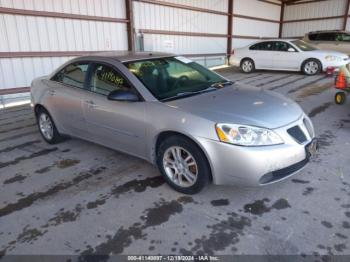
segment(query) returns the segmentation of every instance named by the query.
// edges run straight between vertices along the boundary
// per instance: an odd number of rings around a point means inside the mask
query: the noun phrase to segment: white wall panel
[[[0,34],[0,39],[5,40],[0,42],[0,52],[37,51],[87,51],[112,50],[127,50],[127,31],[126,24],[106,22],[53,18],[37,17],[0,14],[0,23],[1,27]]]
[[[92,21],[94,20],[82,20],[59,18],[29,16],[5,14],[0,14],[0,52],[40,52],[45,51],[49,52],[62,51],[91,51],[114,50],[128,50],[127,35],[127,25],[123,23]],[[118,18],[126,18],[125,4],[125,0],[0,0],[0,6],[2,7],[41,11],[87,15]],[[46,74],[50,72],[68,59],[68,57],[44,57],[42,58],[12,58],[0,59],[0,89],[27,86],[29,86],[33,78]]]
[[[139,2],[134,2],[135,24],[136,30],[141,29],[166,30],[173,31],[198,32],[203,33],[214,33],[227,34],[227,16],[194,11],[162,6]]]
[[[275,23],[261,21],[246,19],[234,17],[233,20],[233,34],[236,35],[252,36],[263,37],[272,37],[270,38],[278,37],[279,29],[279,24]]]
[[[296,37],[303,36],[307,33],[312,31],[321,30],[326,30],[341,29],[343,24],[343,19],[339,18],[341,19],[333,19],[321,20],[311,21],[299,22],[287,23],[283,25],[283,37]]]
[[[233,49],[244,47],[254,43],[258,41],[259,40],[249,39],[245,39],[233,38],[233,41],[232,46],[233,44]]]
[[[346,29],[348,31],[350,31],[350,19],[347,20]]]
[[[278,20],[279,22],[280,17],[280,13],[281,7],[279,6],[255,0],[234,0],[234,13],[237,14],[262,18],[274,20]]]
[[[23,9],[41,11],[46,11],[64,13],[80,14],[84,15],[99,16],[111,17],[118,18],[126,18],[125,4],[125,0],[0,0],[0,6],[2,7]]]
[[[310,18],[320,17],[333,16],[337,16],[344,15],[345,11],[346,3],[347,0],[329,0],[327,1],[322,1],[313,3],[309,3],[293,5],[287,5],[285,9],[284,20],[290,20]]]
[[[190,6],[208,9],[217,11],[226,12],[227,12],[228,8],[228,1],[226,0],[162,0],[160,1],[167,2],[177,4],[185,5]]]
[[[341,16],[345,14],[347,0],[328,0],[318,2],[301,4],[293,5],[286,5],[285,9],[284,20],[286,21],[290,20],[305,19],[322,17]],[[307,21],[287,23],[283,24],[283,37],[296,37],[303,36],[307,33],[312,31],[323,30],[332,30],[336,29],[338,30],[342,29],[343,25],[343,18],[339,18],[335,19],[328,19],[311,21]]]
[[[226,46],[227,38],[210,38],[200,37],[184,36],[162,35],[144,34],[144,47],[145,51],[155,51],[170,52],[180,54],[192,54],[215,53],[226,53]]]
[[[29,86],[32,80],[36,77],[46,75],[52,72],[56,68],[73,57],[47,57],[45,58],[18,58],[0,59],[0,87],[5,88],[20,87]]]

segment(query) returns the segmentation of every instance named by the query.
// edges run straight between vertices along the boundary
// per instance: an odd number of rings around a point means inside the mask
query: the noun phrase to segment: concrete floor
[[[191,197],[182,195],[170,189],[164,182],[156,168],[141,160],[77,139],[70,139],[56,146],[47,145],[39,136],[29,105],[0,111],[0,254],[191,254],[278,254],[313,255],[350,254],[350,102],[343,106],[334,105],[333,99],[335,91],[332,87],[333,80],[322,75],[307,77],[296,73],[260,71],[246,76],[233,68],[219,70],[227,78],[265,89],[272,89],[297,101],[313,120],[321,146],[319,153],[303,172],[286,181],[262,188],[238,188],[230,186],[210,186],[199,194]]]

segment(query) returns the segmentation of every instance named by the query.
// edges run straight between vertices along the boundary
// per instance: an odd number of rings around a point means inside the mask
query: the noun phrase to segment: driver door
[[[282,69],[283,70],[299,70],[301,64],[303,59],[298,51],[288,43],[284,41],[275,41],[273,49],[274,49],[273,62],[273,67],[278,70]]]
[[[83,108],[87,124],[87,128],[89,133],[89,140],[127,153],[141,157],[145,155],[145,104],[143,101],[135,102],[124,102],[108,100],[107,96],[112,91],[119,89],[123,89],[127,91],[133,90],[136,92],[131,85],[117,69],[111,65],[105,64],[99,64],[97,63],[92,65],[91,74],[88,84],[90,92],[87,92],[83,105]]]

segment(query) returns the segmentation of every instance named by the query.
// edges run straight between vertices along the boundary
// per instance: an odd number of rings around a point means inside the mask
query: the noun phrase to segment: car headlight
[[[221,142],[244,146],[263,146],[272,145],[283,144],[284,142],[280,136],[273,131],[268,129],[263,128],[244,125],[226,124],[216,124],[216,130],[217,134]]]
[[[328,61],[341,61],[342,59],[343,58],[331,55],[328,55],[324,58]]]

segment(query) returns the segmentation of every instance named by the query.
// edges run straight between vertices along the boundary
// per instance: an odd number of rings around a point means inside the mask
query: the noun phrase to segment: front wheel
[[[253,60],[247,58],[242,61],[240,66],[242,71],[245,73],[252,73],[255,69],[255,65]]]
[[[211,173],[209,165],[205,155],[199,147],[195,143],[188,139],[181,136],[171,136],[163,141],[160,145],[157,154],[157,164],[162,174],[169,185],[177,191],[186,194],[194,194],[199,192],[208,184]]]
[[[346,94],[343,92],[337,92],[335,96],[335,103],[339,105],[343,105],[346,101]]]
[[[37,113],[36,115],[38,127],[41,134],[45,141],[50,144],[54,144],[58,143],[62,141],[62,137],[59,133],[49,113],[44,108],[40,108]]]
[[[320,73],[322,69],[322,65],[321,64],[318,60],[314,59],[307,59],[302,65],[302,71],[305,75],[309,75],[310,76],[315,75]]]

